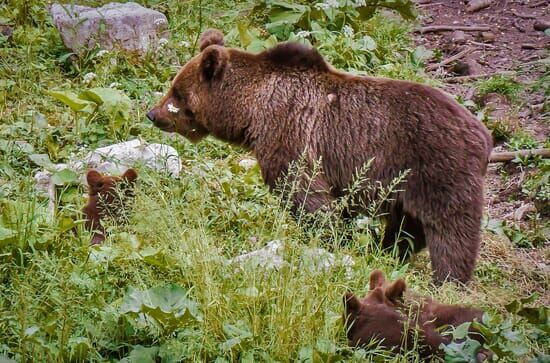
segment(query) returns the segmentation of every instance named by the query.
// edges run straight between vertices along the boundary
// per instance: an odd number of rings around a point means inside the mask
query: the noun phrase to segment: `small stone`
[[[535,30],[539,31],[543,31],[543,32],[550,28],[550,21],[546,20],[538,20],[534,22],[533,27]]]
[[[13,28],[7,25],[0,25],[0,34],[1,34],[7,38],[9,40],[11,39],[13,32]]]
[[[126,3],[110,3],[98,8],[67,4],[61,5],[56,3],[51,6],[50,11],[53,21],[61,36],[66,47],[76,53],[81,54],[98,46],[103,49],[109,50],[117,48],[132,52],[143,54],[149,50],[157,47],[160,39],[167,38],[168,21],[164,14],[132,2]]]
[[[496,36],[494,33],[490,32],[481,32],[480,35],[480,39],[485,42],[494,42],[496,38]]]
[[[468,8],[467,6],[466,11],[470,13],[475,12],[481,10],[490,6],[492,2],[491,0],[471,0],[468,4]]]
[[[466,34],[464,31],[458,30],[451,33],[451,41],[455,43],[456,44],[462,44],[466,42]]]
[[[482,74],[483,70],[481,66],[478,62],[473,59],[468,59],[461,61],[459,61],[453,66],[452,71],[457,74],[461,76],[475,75]]]
[[[524,49],[538,49],[537,45],[532,43],[523,43],[522,45],[521,43],[521,48]]]

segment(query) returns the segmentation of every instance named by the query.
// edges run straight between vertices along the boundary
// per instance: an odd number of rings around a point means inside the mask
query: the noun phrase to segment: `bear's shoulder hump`
[[[286,42],[277,45],[270,49],[266,50],[263,54],[266,60],[277,66],[286,67],[294,67],[302,69],[312,69],[320,71],[329,71],[329,66],[328,65],[320,54],[315,48],[302,44],[294,42]]]

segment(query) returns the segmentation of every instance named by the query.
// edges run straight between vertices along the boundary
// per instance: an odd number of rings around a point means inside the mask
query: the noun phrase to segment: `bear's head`
[[[166,132],[176,132],[184,136],[193,142],[198,142],[210,133],[206,124],[208,120],[207,111],[213,106],[208,99],[212,87],[219,83],[228,64],[229,58],[229,51],[224,46],[224,36],[219,30],[209,29],[200,37],[200,53],[185,64],[176,76],[168,93],[160,100],[156,106],[147,113],[147,117],[153,122],[155,126]]]
[[[93,230],[94,234],[92,239],[91,244],[97,244],[102,242],[105,238],[104,229],[100,221],[107,216],[119,223],[123,223],[125,219],[128,202],[133,196],[133,187],[137,178],[137,172],[133,169],[129,169],[121,176],[105,176],[95,170],[87,171],[86,178],[88,185],[88,201],[83,210],[86,223],[86,228]]]
[[[344,295],[345,317],[345,326],[349,344],[352,346],[363,346],[368,344],[374,339],[380,341],[382,346],[393,349],[400,348],[402,341],[402,336],[404,332],[404,322],[407,318],[398,309],[406,287],[404,280],[400,279],[392,283],[386,282],[384,275],[381,271],[377,270],[371,273],[369,286],[370,290],[367,296],[361,299],[357,298],[352,292],[348,292]]]

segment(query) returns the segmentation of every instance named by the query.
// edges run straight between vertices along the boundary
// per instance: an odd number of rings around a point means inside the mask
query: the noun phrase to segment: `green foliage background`
[[[379,226],[375,216],[367,216],[366,225],[328,226],[329,234],[299,225],[287,214],[287,202],[272,195],[264,187],[257,167],[247,170],[238,164],[248,154],[210,138],[197,145],[161,133],[143,118],[145,113],[168,87],[171,76],[195,53],[198,34],[209,26],[224,30],[228,45],[258,51],[286,39],[313,43],[334,66],[353,72],[433,83],[420,69],[428,51],[413,47],[409,32],[413,24],[387,9],[398,9],[407,20],[415,16],[407,0],[370,1],[358,9],[341,0],[338,8],[322,14],[314,3],[146,0],[139,3],[166,13],[170,22],[171,39],[161,50],[140,58],[119,52],[94,50],[80,58],[68,53],[50,19],[44,1],[9,0],[0,5],[0,23],[15,27],[12,39],[0,38],[0,361],[122,361],[126,362],[233,361],[293,361],[316,362],[357,361],[418,361],[415,351],[396,357],[375,347],[359,350],[348,349],[342,325],[342,296],[346,289],[365,294],[370,271],[381,267],[391,278],[405,277],[412,288],[449,303],[471,303],[488,310],[494,319],[486,322],[492,331],[491,342],[509,362],[530,358],[548,361],[548,319],[544,308],[535,319],[522,304],[534,304],[531,300],[516,303],[507,314],[504,305],[537,290],[546,292],[548,276],[532,266],[516,265],[514,254],[502,238],[487,234],[475,281],[465,289],[449,284],[437,289],[430,285],[428,258],[423,253],[405,265],[377,248]],[[35,192],[33,176],[37,170],[81,155],[94,148],[137,137],[176,146],[185,163],[181,178],[173,179],[141,167],[136,199],[128,226],[109,225],[110,236],[103,246],[89,247],[90,234],[83,229],[80,212],[84,190],[74,182],[78,176],[65,173],[56,174],[59,200],[55,217],[50,217],[46,200]],[[273,239],[284,242],[284,265],[279,269],[268,269],[252,264],[234,265],[230,258],[261,247]],[[311,252],[320,247],[332,249],[335,264],[328,269]],[[467,350],[455,346],[449,349],[449,359],[468,356]],[[82,5],[101,5],[107,1],[82,1]],[[355,263],[346,269],[346,258]]]

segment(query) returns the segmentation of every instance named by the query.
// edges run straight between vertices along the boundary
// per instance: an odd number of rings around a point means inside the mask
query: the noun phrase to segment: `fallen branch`
[[[538,16],[534,15],[528,14],[523,14],[518,12],[514,10],[513,9],[512,14],[520,18],[525,19],[534,19]]]
[[[517,73],[513,71],[503,71],[501,72],[496,72],[492,73],[475,75],[461,76],[451,77],[443,79],[444,82],[451,83],[460,83],[468,81],[473,80],[488,78],[495,76],[502,75],[500,76],[507,75],[514,75]]]
[[[528,7],[533,8],[543,5],[546,5],[548,0],[543,0],[541,1],[540,1],[536,3],[528,5]]]
[[[480,25],[467,26],[457,25],[434,25],[432,26],[428,26],[420,28],[417,32],[424,33],[430,32],[449,31],[461,30],[464,31],[490,31],[492,28],[488,26]]]
[[[479,42],[473,41],[469,41],[469,43],[477,46],[484,47],[492,49],[498,48],[499,47],[490,44]]]
[[[443,66],[451,63],[461,58],[475,50],[474,48],[468,48],[464,50],[440,62],[436,64],[427,66],[426,68],[429,72]]]
[[[550,158],[550,148],[543,148],[541,149],[520,150],[511,152],[495,152],[491,153],[489,160],[490,163],[504,162],[513,160],[519,157],[541,156],[543,158]]]

